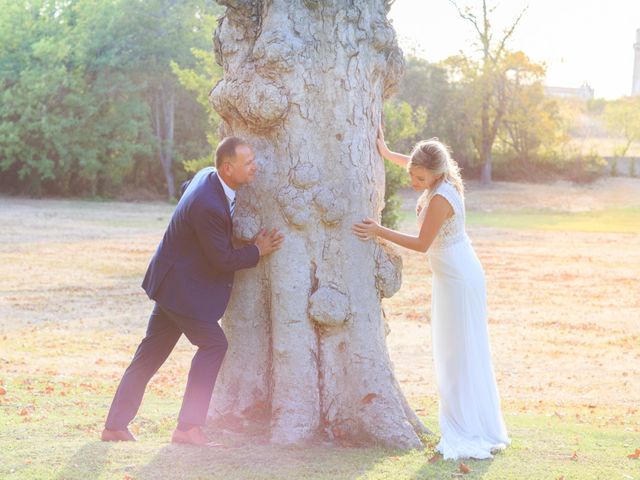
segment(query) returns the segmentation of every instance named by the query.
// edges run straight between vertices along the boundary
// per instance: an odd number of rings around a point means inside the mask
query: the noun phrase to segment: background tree
[[[221,120],[216,111],[212,108],[208,97],[212,83],[217,83],[222,77],[222,67],[216,63],[210,49],[191,48],[191,52],[196,61],[192,68],[182,66],[175,62],[171,64],[172,70],[183,87],[194,95],[197,101],[207,113],[208,120],[206,134],[209,151],[203,156],[195,158],[187,158],[183,162],[185,170],[192,173],[212,164],[212,154],[220,140],[218,132]],[[222,14],[223,9],[216,5],[214,11],[216,15],[203,15],[203,30],[214,31],[218,16]]]
[[[211,150],[217,143],[219,118],[204,98],[213,81],[222,77],[221,69],[208,56],[211,28],[223,9],[206,0],[164,0],[136,1],[50,0],[18,1],[0,0],[0,191],[14,194],[142,198],[173,197],[177,185],[191,172],[211,163]],[[467,178],[478,175],[478,165],[492,165],[488,154],[498,154],[498,174],[502,179],[507,168],[510,179],[531,178],[529,166],[553,165],[554,174],[576,177],[573,159],[577,154],[564,146],[562,138],[566,132],[586,144],[594,137],[604,136],[604,101],[599,99],[575,106],[575,115],[566,116],[568,101],[559,102],[562,129],[551,135],[556,116],[554,102],[542,97],[538,80],[515,87],[514,78],[524,78],[523,66],[511,60],[523,55],[505,50],[498,56],[500,43],[491,38],[489,60],[483,63],[482,41],[478,54],[467,54],[436,65],[410,55],[396,97],[387,100],[389,127],[400,132],[392,147],[408,152],[418,139],[437,137],[450,145]],[[406,175],[390,166],[386,170],[384,223],[392,225],[395,220],[396,192]],[[494,127],[500,118],[496,136],[483,134],[483,125]],[[589,178],[600,171],[599,161],[591,163]],[[478,18],[478,33],[484,33],[481,14]],[[460,12],[473,20],[475,14],[468,9]],[[487,18],[493,12],[483,4]]]
[[[415,113],[413,118],[417,131],[414,137],[404,139],[398,148],[407,151],[419,140],[437,137],[452,148],[454,156],[460,165],[464,168],[470,167],[473,159],[472,126],[468,112],[463,108],[466,102],[460,85],[451,81],[446,65],[433,64],[423,59],[413,56],[409,56],[406,63],[406,71],[399,85],[398,92],[394,98],[402,102],[407,102]]]
[[[132,33],[138,61],[138,74],[145,86],[147,102],[151,110],[151,125],[155,143],[155,151],[165,177],[168,197],[176,198],[176,182],[174,172],[176,161],[176,137],[180,128],[180,136],[188,136],[193,130],[193,121],[206,121],[192,94],[187,93],[172,69],[172,62],[176,62],[185,68],[193,67],[196,63],[191,49],[201,50],[205,49],[208,29],[211,23],[210,18],[206,16],[206,2],[202,0],[179,1],[175,0],[150,0],[143,2],[129,2],[125,9],[127,15],[135,21]],[[186,114],[177,122],[181,108]],[[207,145],[203,138],[199,138],[199,145]],[[193,113],[200,113],[199,117],[194,118]]]
[[[509,74],[506,79],[507,102],[501,126],[498,132],[497,144],[503,151],[503,155],[511,165],[510,171],[517,170],[517,176],[521,178],[533,175],[538,167],[550,161],[557,161],[559,150],[568,142],[568,136],[562,123],[557,102],[553,99],[545,96],[543,84],[545,73],[544,66],[531,62],[523,52],[508,53],[506,60],[509,65]]]
[[[261,175],[240,193],[233,228],[240,241],[251,239],[262,226],[281,226],[287,238],[282,249],[256,269],[238,272],[230,304],[223,321],[230,345],[213,397],[211,412],[219,421],[263,418],[268,424],[272,442],[288,444],[320,436],[342,442],[374,442],[400,448],[420,448],[418,433],[427,431],[407,403],[394,376],[385,343],[385,330],[380,301],[400,288],[400,258],[376,242],[361,243],[352,235],[351,224],[367,215],[379,218],[384,204],[384,164],[376,148],[376,131],[382,115],[382,97],[388,97],[402,72],[402,56],[387,17],[388,3],[382,0],[335,0],[323,3],[307,0],[262,2],[224,0],[227,10],[215,34],[216,55],[224,70],[224,77],[211,92],[211,101],[223,120],[223,133],[244,137],[254,147]],[[246,302],[246,292],[251,292],[252,301]]]
[[[423,107],[418,107],[415,112],[407,102],[389,99],[383,105],[385,138],[388,144],[394,149],[406,152],[410,151],[419,130],[425,122],[426,115]],[[385,204],[382,214],[381,220],[384,225],[393,228],[397,228],[398,214],[401,202],[397,195],[398,189],[409,184],[406,170],[384,159],[385,173]]]
[[[527,8],[522,11],[500,38],[496,39],[491,23],[490,15],[497,7],[488,7],[486,0],[482,0],[481,10],[479,14],[469,7],[462,8],[457,1],[449,0],[457,9],[461,18],[469,22],[474,28],[480,52],[479,58],[462,54],[448,62],[456,74],[457,80],[468,87],[464,97],[473,100],[466,107],[477,117],[479,125],[473,138],[475,147],[478,152],[481,166],[481,182],[486,185],[492,181],[492,149],[505,114],[507,100],[506,81],[509,68],[507,42],[513,34]]]
[[[14,191],[24,191],[36,195],[44,193],[64,194],[86,192],[92,195],[99,194],[112,183],[117,181],[128,168],[134,155],[145,151],[137,141],[144,132],[146,113],[143,103],[136,102],[136,86],[121,81],[121,69],[114,67],[110,51],[103,50],[100,56],[92,56],[88,32],[93,23],[86,17],[88,2],[77,2],[62,8],[55,2],[37,1],[33,2],[4,2],[0,7],[0,63],[0,79],[3,89],[0,111],[0,171],[4,172],[2,184],[10,185]],[[97,8],[90,13],[97,23],[105,13],[105,8]]]
[[[118,191],[123,183],[166,190],[169,197],[175,194],[175,173],[182,175],[182,159],[202,157],[211,150],[207,140],[207,113],[194,94],[183,88],[171,68],[172,60],[185,69],[195,68],[197,62],[190,49],[205,50],[210,43],[211,16],[217,11],[205,0],[130,2],[119,0],[58,2],[53,0],[17,1],[0,0],[0,84],[3,88],[0,109],[0,188],[16,193],[70,195],[109,195]]]
[[[609,131],[618,138],[623,140],[620,144],[614,151],[614,155],[618,157],[624,157],[628,151],[633,142],[640,140],[640,97],[626,97],[608,102],[604,110],[604,116],[606,125]]]

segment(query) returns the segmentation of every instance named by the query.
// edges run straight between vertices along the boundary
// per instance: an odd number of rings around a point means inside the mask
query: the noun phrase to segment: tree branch
[[[498,48],[496,52],[496,58],[500,58],[500,56],[504,50],[506,45],[507,40],[511,37],[515,29],[525,13],[529,9],[529,5],[527,4],[520,13],[513,24],[511,26],[505,33],[505,35],[501,41]]]
[[[455,0],[449,0],[450,3],[457,9],[459,16],[465,20],[469,21],[474,27],[477,32],[482,39],[483,34],[479,28],[478,25],[476,16],[472,13],[468,11],[464,11],[460,8]]]

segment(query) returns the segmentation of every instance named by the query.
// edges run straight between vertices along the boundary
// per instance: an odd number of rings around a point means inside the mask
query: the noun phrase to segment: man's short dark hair
[[[236,148],[241,145],[248,145],[245,141],[238,137],[231,136],[229,137],[225,137],[218,145],[215,152],[215,158],[216,168],[220,169],[223,164],[228,161],[234,161],[236,154]]]

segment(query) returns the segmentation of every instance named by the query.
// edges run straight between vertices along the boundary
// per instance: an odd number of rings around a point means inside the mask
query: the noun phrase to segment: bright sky
[[[493,27],[497,34],[503,32],[525,6],[529,7],[513,36],[510,45],[512,49],[522,50],[534,61],[547,63],[547,85],[567,87],[579,87],[585,80],[594,88],[596,97],[615,98],[631,94],[634,53],[633,45],[636,41],[636,31],[640,26],[640,0],[501,0],[493,16]],[[417,49],[420,56],[434,63],[460,51],[469,51],[474,40],[474,30],[472,25],[459,17],[455,8],[448,0],[395,0],[389,14],[398,35],[401,47],[407,52],[411,48]],[[459,0],[458,4],[478,7],[482,0]],[[489,0],[489,5],[496,5],[496,0]]]

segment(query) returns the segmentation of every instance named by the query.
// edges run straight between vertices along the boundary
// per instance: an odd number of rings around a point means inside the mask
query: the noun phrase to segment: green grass
[[[450,479],[458,476],[470,479],[585,479],[640,479],[640,461],[626,458],[640,446],[640,418],[637,409],[625,407],[622,402],[596,408],[537,403],[506,402],[503,410],[513,444],[491,461],[469,461],[472,472],[466,475],[458,474],[458,462],[440,461],[429,463],[437,437],[427,438],[430,447],[424,452],[399,452],[378,448],[343,448],[321,445],[281,448],[240,436],[221,437],[230,449],[200,449],[170,445],[169,440],[181,400],[193,347],[181,343],[149,386],[142,408],[132,426],[140,440],[134,444],[106,444],[98,441],[102,424],[118,381],[142,332],[149,305],[137,286],[172,209],[165,205],[140,205],[12,200],[4,211],[0,270],[4,283],[0,295],[0,313],[7,319],[0,322],[0,479],[266,479]],[[502,209],[491,212],[469,211],[469,225],[476,227],[595,232],[640,232],[640,211],[637,207],[573,214],[547,211],[511,212]],[[411,401],[430,428],[437,429],[436,398],[428,397]],[[416,224],[413,212],[401,212],[403,226]],[[629,367],[629,381],[633,383],[635,371]],[[520,335],[520,326],[510,334]]]
[[[622,208],[576,213],[544,211],[520,211],[516,212],[502,211],[483,212],[479,211],[468,211],[467,216],[467,225],[478,227],[508,228],[574,232],[600,232],[623,233],[635,233],[640,232],[640,208],[634,208]]]
[[[503,210],[485,211],[471,210],[467,211],[467,225],[471,227],[484,227],[529,230],[563,231],[570,232],[626,233],[635,233],[640,232],[640,207],[628,207],[576,213],[544,210],[513,211]],[[415,225],[415,213],[403,210],[399,215],[398,224],[402,229]]]
[[[429,463],[437,437],[426,438],[430,445],[426,451],[397,452],[380,448],[341,448],[317,445],[287,448],[255,443],[243,437],[222,440],[230,446],[224,449],[201,449],[170,444],[168,440],[175,423],[174,417],[179,407],[181,389],[150,389],[132,429],[138,432],[139,442],[116,444],[98,442],[98,437],[115,385],[112,375],[70,378],[62,376],[43,375],[3,379],[5,394],[0,405],[0,479],[164,479],[168,478],[237,480],[244,479],[450,479],[459,474],[459,462],[441,460]],[[595,479],[640,478],[640,462],[626,457],[640,446],[639,421],[635,412],[598,411],[584,407],[531,406],[523,404],[505,405],[505,417],[513,444],[490,461],[465,461],[473,471],[463,477],[470,479]],[[424,418],[427,425],[437,428],[435,399],[429,398],[422,401],[428,413]]]

